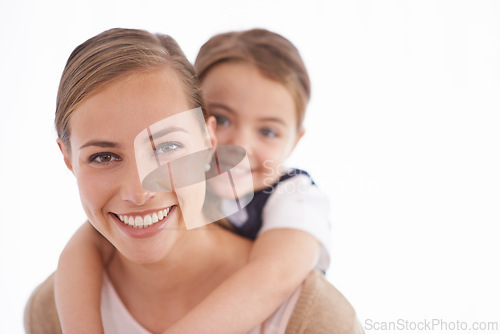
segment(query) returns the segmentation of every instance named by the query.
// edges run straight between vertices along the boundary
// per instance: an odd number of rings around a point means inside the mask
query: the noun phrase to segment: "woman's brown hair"
[[[57,99],[55,119],[55,126],[59,138],[64,140],[69,151],[70,127],[70,121],[72,114],[77,107],[89,97],[96,93],[104,86],[117,79],[135,72],[155,70],[167,65],[173,69],[182,85],[191,108],[201,107],[206,119],[207,115],[201,97],[198,80],[191,65],[174,39],[167,35],[153,34],[143,30],[117,28],[105,31],[91,38],[77,47],[70,56],[64,69],[60,83]]]
[[[229,61],[246,61],[257,67],[263,75],[284,85],[293,97],[296,107],[298,129],[302,126],[307,104],[310,98],[311,88],[310,80],[304,63],[297,49],[289,40],[278,34],[264,29],[253,29],[245,31],[223,33],[214,36],[201,47],[195,62],[195,70],[201,82],[205,76],[215,65]]]

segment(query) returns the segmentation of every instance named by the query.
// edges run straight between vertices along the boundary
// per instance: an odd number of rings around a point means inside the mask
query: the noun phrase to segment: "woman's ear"
[[[215,135],[216,124],[216,120],[215,117],[211,116],[209,116],[209,117],[206,121],[206,126],[208,131],[208,135],[211,143],[211,147],[214,148],[217,146],[217,139]]]
[[[57,142],[58,145],[64,158],[64,161],[68,169],[73,173],[73,169],[72,167],[70,154],[66,142],[61,139],[58,139]]]

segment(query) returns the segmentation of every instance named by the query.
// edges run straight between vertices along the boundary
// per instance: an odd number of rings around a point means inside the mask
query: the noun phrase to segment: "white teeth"
[[[138,216],[136,216],[135,219],[135,227],[143,228],[142,227],[144,226],[144,222],[142,217]]]
[[[144,218],[144,227],[146,227],[152,224],[152,217],[150,215],[146,215]]]
[[[147,214],[143,216],[136,216],[118,215],[119,220],[126,224],[135,228],[145,228],[154,224],[164,219],[170,212],[170,207],[151,214]]]

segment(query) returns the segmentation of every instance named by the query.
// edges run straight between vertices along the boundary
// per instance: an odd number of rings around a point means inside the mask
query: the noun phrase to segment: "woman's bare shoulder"
[[[56,308],[54,294],[54,272],[42,283],[34,290],[29,299],[26,306],[24,316],[24,326],[27,334],[57,334],[62,332]]]
[[[353,307],[339,291],[324,278],[324,276],[316,271],[312,271],[304,282],[301,293],[288,324],[286,334],[311,333],[351,334],[364,332]]]

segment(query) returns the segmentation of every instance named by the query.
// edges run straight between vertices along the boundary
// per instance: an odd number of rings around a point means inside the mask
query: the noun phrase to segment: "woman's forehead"
[[[190,109],[187,98],[179,80],[172,70],[165,68],[160,70],[132,74],[109,84],[83,102],[75,111],[71,120],[72,137],[77,136],[105,135],[123,137],[127,134],[134,136],[142,130],[151,125],[169,117]]]

